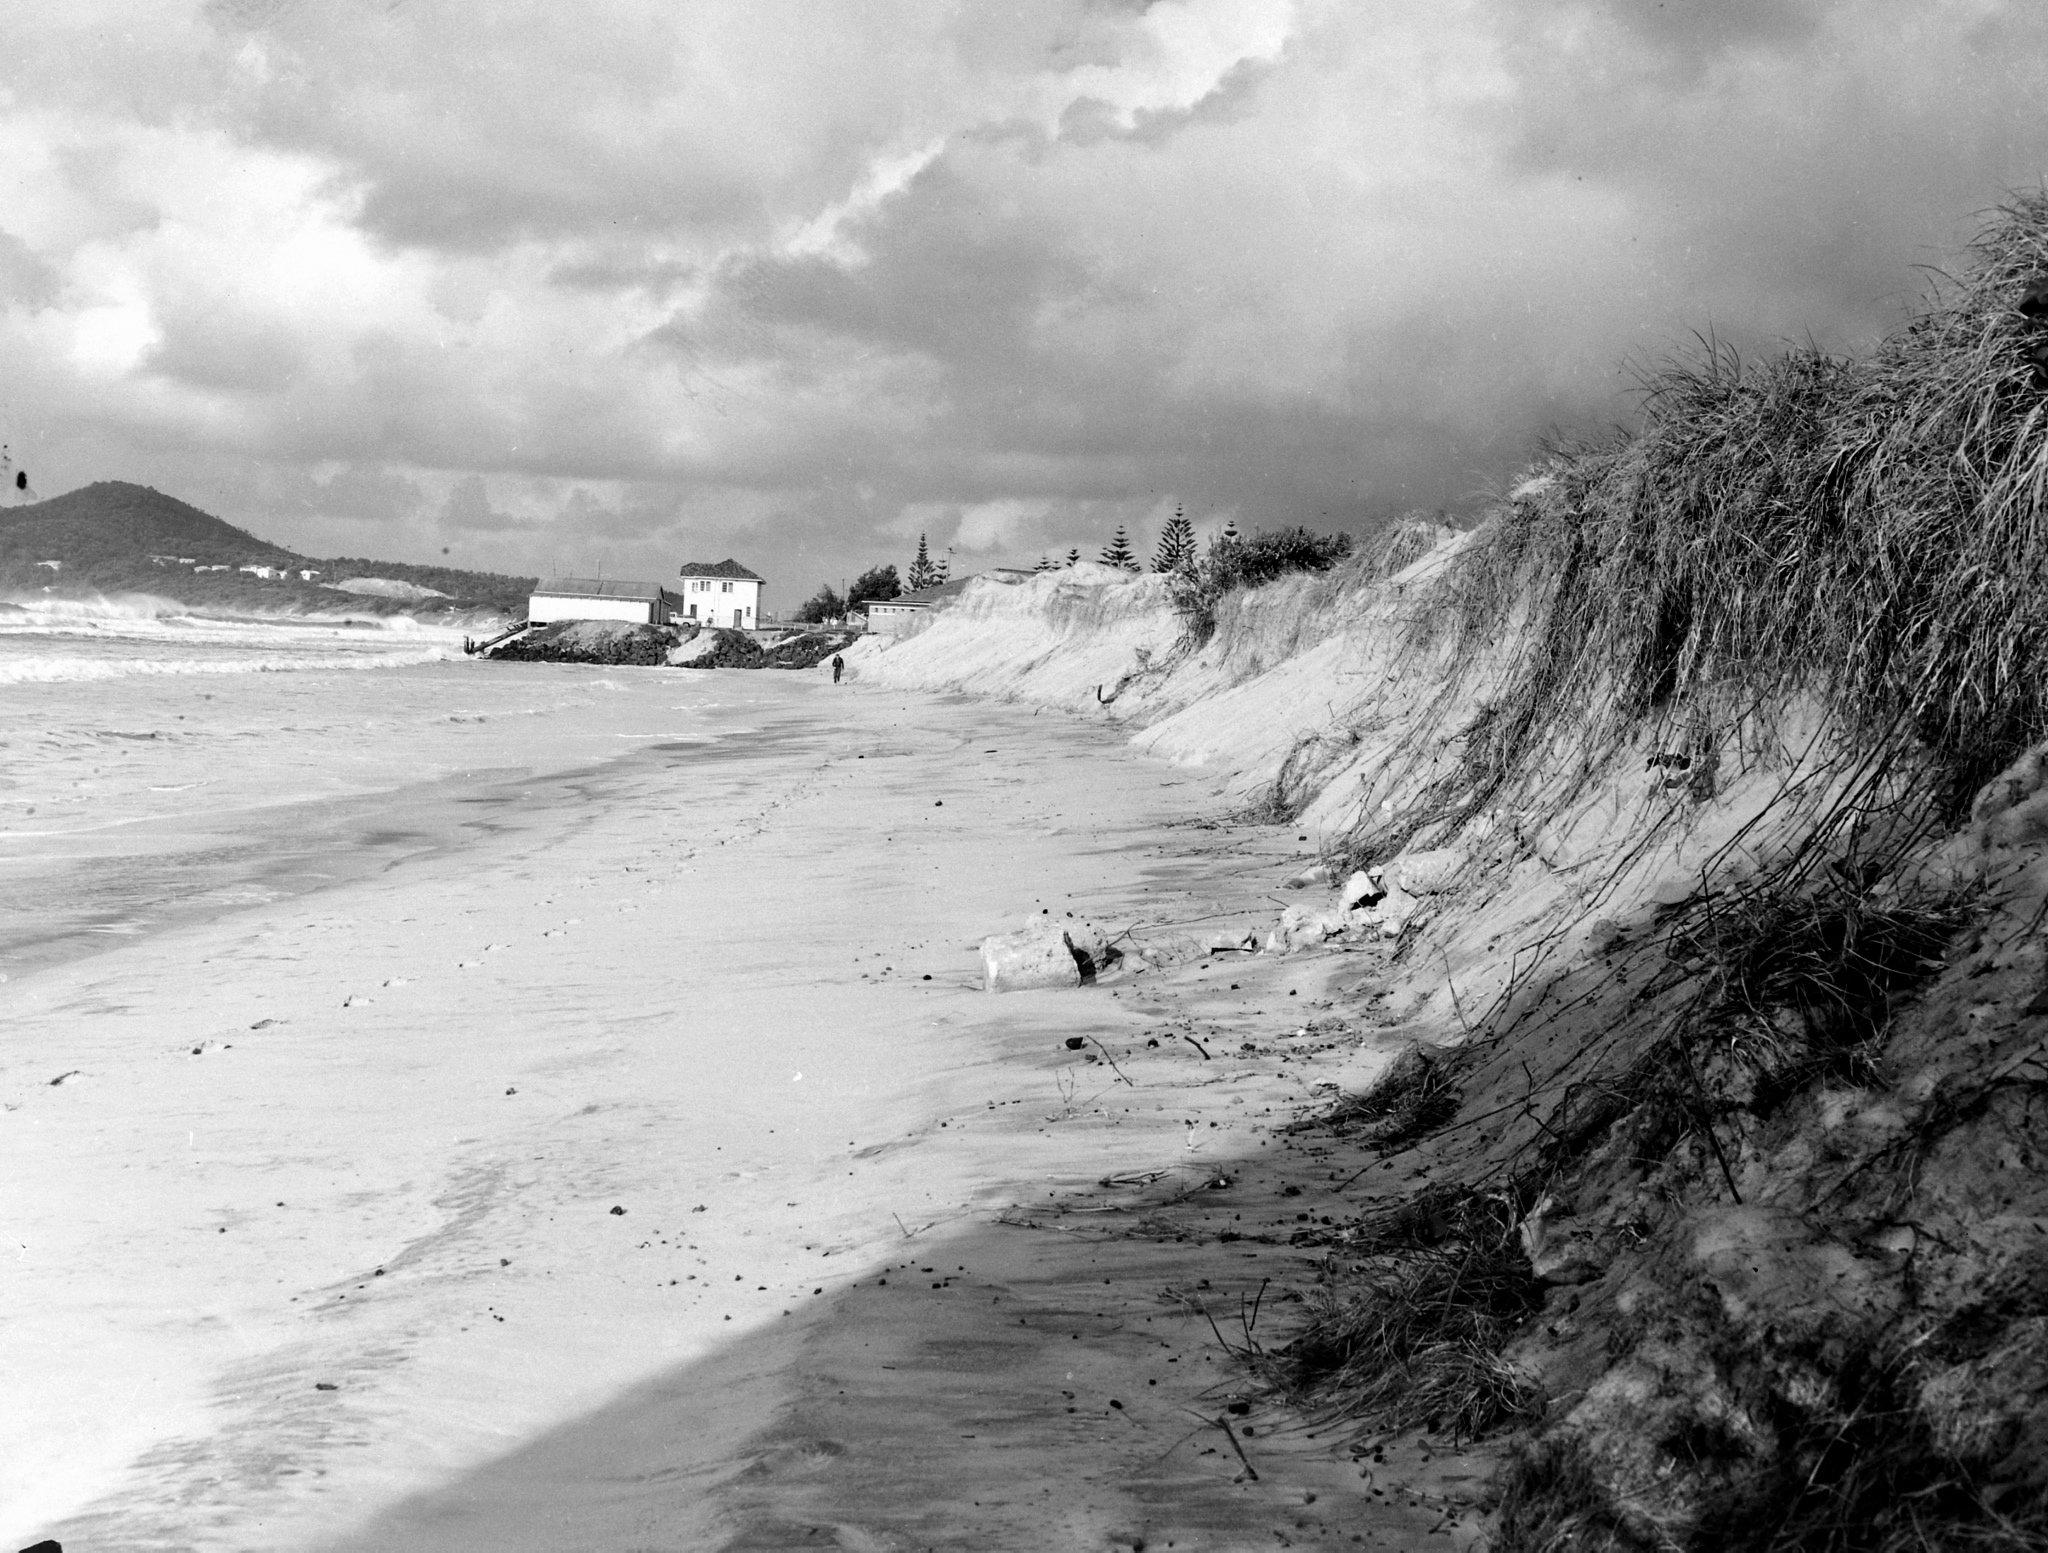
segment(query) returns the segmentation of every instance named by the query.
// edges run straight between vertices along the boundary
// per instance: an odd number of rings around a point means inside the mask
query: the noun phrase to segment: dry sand
[[[1458,1492],[1463,1464],[1357,1466],[1340,1442],[1223,1409],[1246,1384],[1209,1323],[1309,1256],[1279,1244],[1280,1190],[1311,1164],[1266,1133],[1342,1056],[1299,1027],[1371,957],[1198,966],[1067,993],[983,994],[973,945],[1038,908],[1122,923],[1271,919],[1267,890],[1310,849],[1290,834],[1189,825],[1217,803],[1210,781],[1130,755],[1103,731],[1018,711],[758,674],[758,731],[711,745],[657,748],[582,776],[476,790],[491,821],[382,869],[17,978],[0,1072],[11,1314],[0,1330],[8,1390],[4,1531],[90,1549],[924,1547],[1447,1545],[1451,1518],[1424,1489]],[[390,814],[387,823],[445,835],[446,814]]]

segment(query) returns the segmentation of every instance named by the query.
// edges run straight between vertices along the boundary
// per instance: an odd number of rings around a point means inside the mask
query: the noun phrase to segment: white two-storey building
[[[752,629],[760,623],[760,597],[766,581],[731,558],[717,563],[688,562],[682,567],[673,618],[713,627]]]

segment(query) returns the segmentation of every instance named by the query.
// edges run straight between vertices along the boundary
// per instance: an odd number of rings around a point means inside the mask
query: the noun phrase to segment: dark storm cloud
[[[0,251],[14,389],[69,447],[133,476],[190,469],[251,518],[482,550],[537,568],[594,545],[644,572],[674,547],[746,554],[773,575],[835,576],[913,545],[918,531],[994,562],[1149,527],[1179,499],[1203,518],[1361,528],[1413,506],[1464,505],[1512,478],[1549,431],[1591,432],[1631,413],[1630,371],[1707,328],[1753,352],[1790,337],[1852,348],[1907,314],[1924,264],[1950,259],[1974,212],[2048,168],[2048,13],[2016,0],[1730,0],[1712,5],[1638,0],[1171,0],[978,7],[610,0],[594,6],[237,0],[116,30],[88,1],[19,40],[33,71],[1,121],[20,188]],[[414,486],[351,509],[337,470],[381,470]]]

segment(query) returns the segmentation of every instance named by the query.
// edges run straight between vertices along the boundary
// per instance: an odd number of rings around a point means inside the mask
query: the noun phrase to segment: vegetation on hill
[[[324,559],[298,555],[150,487],[101,481],[34,505],[0,510],[0,590],[64,595],[144,593],[204,608],[233,611],[337,611],[414,614],[465,613],[483,609],[521,615],[535,579],[356,558]],[[341,594],[326,585],[365,575],[412,582],[449,596],[415,602]],[[240,570],[244,566],[267,567],[283,575],[267,577]]]

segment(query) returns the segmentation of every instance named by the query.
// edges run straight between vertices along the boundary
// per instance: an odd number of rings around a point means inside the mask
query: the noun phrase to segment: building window
[[[733,590],[733,585],[730,581],[721,583],[721,592],[729,593]]]

